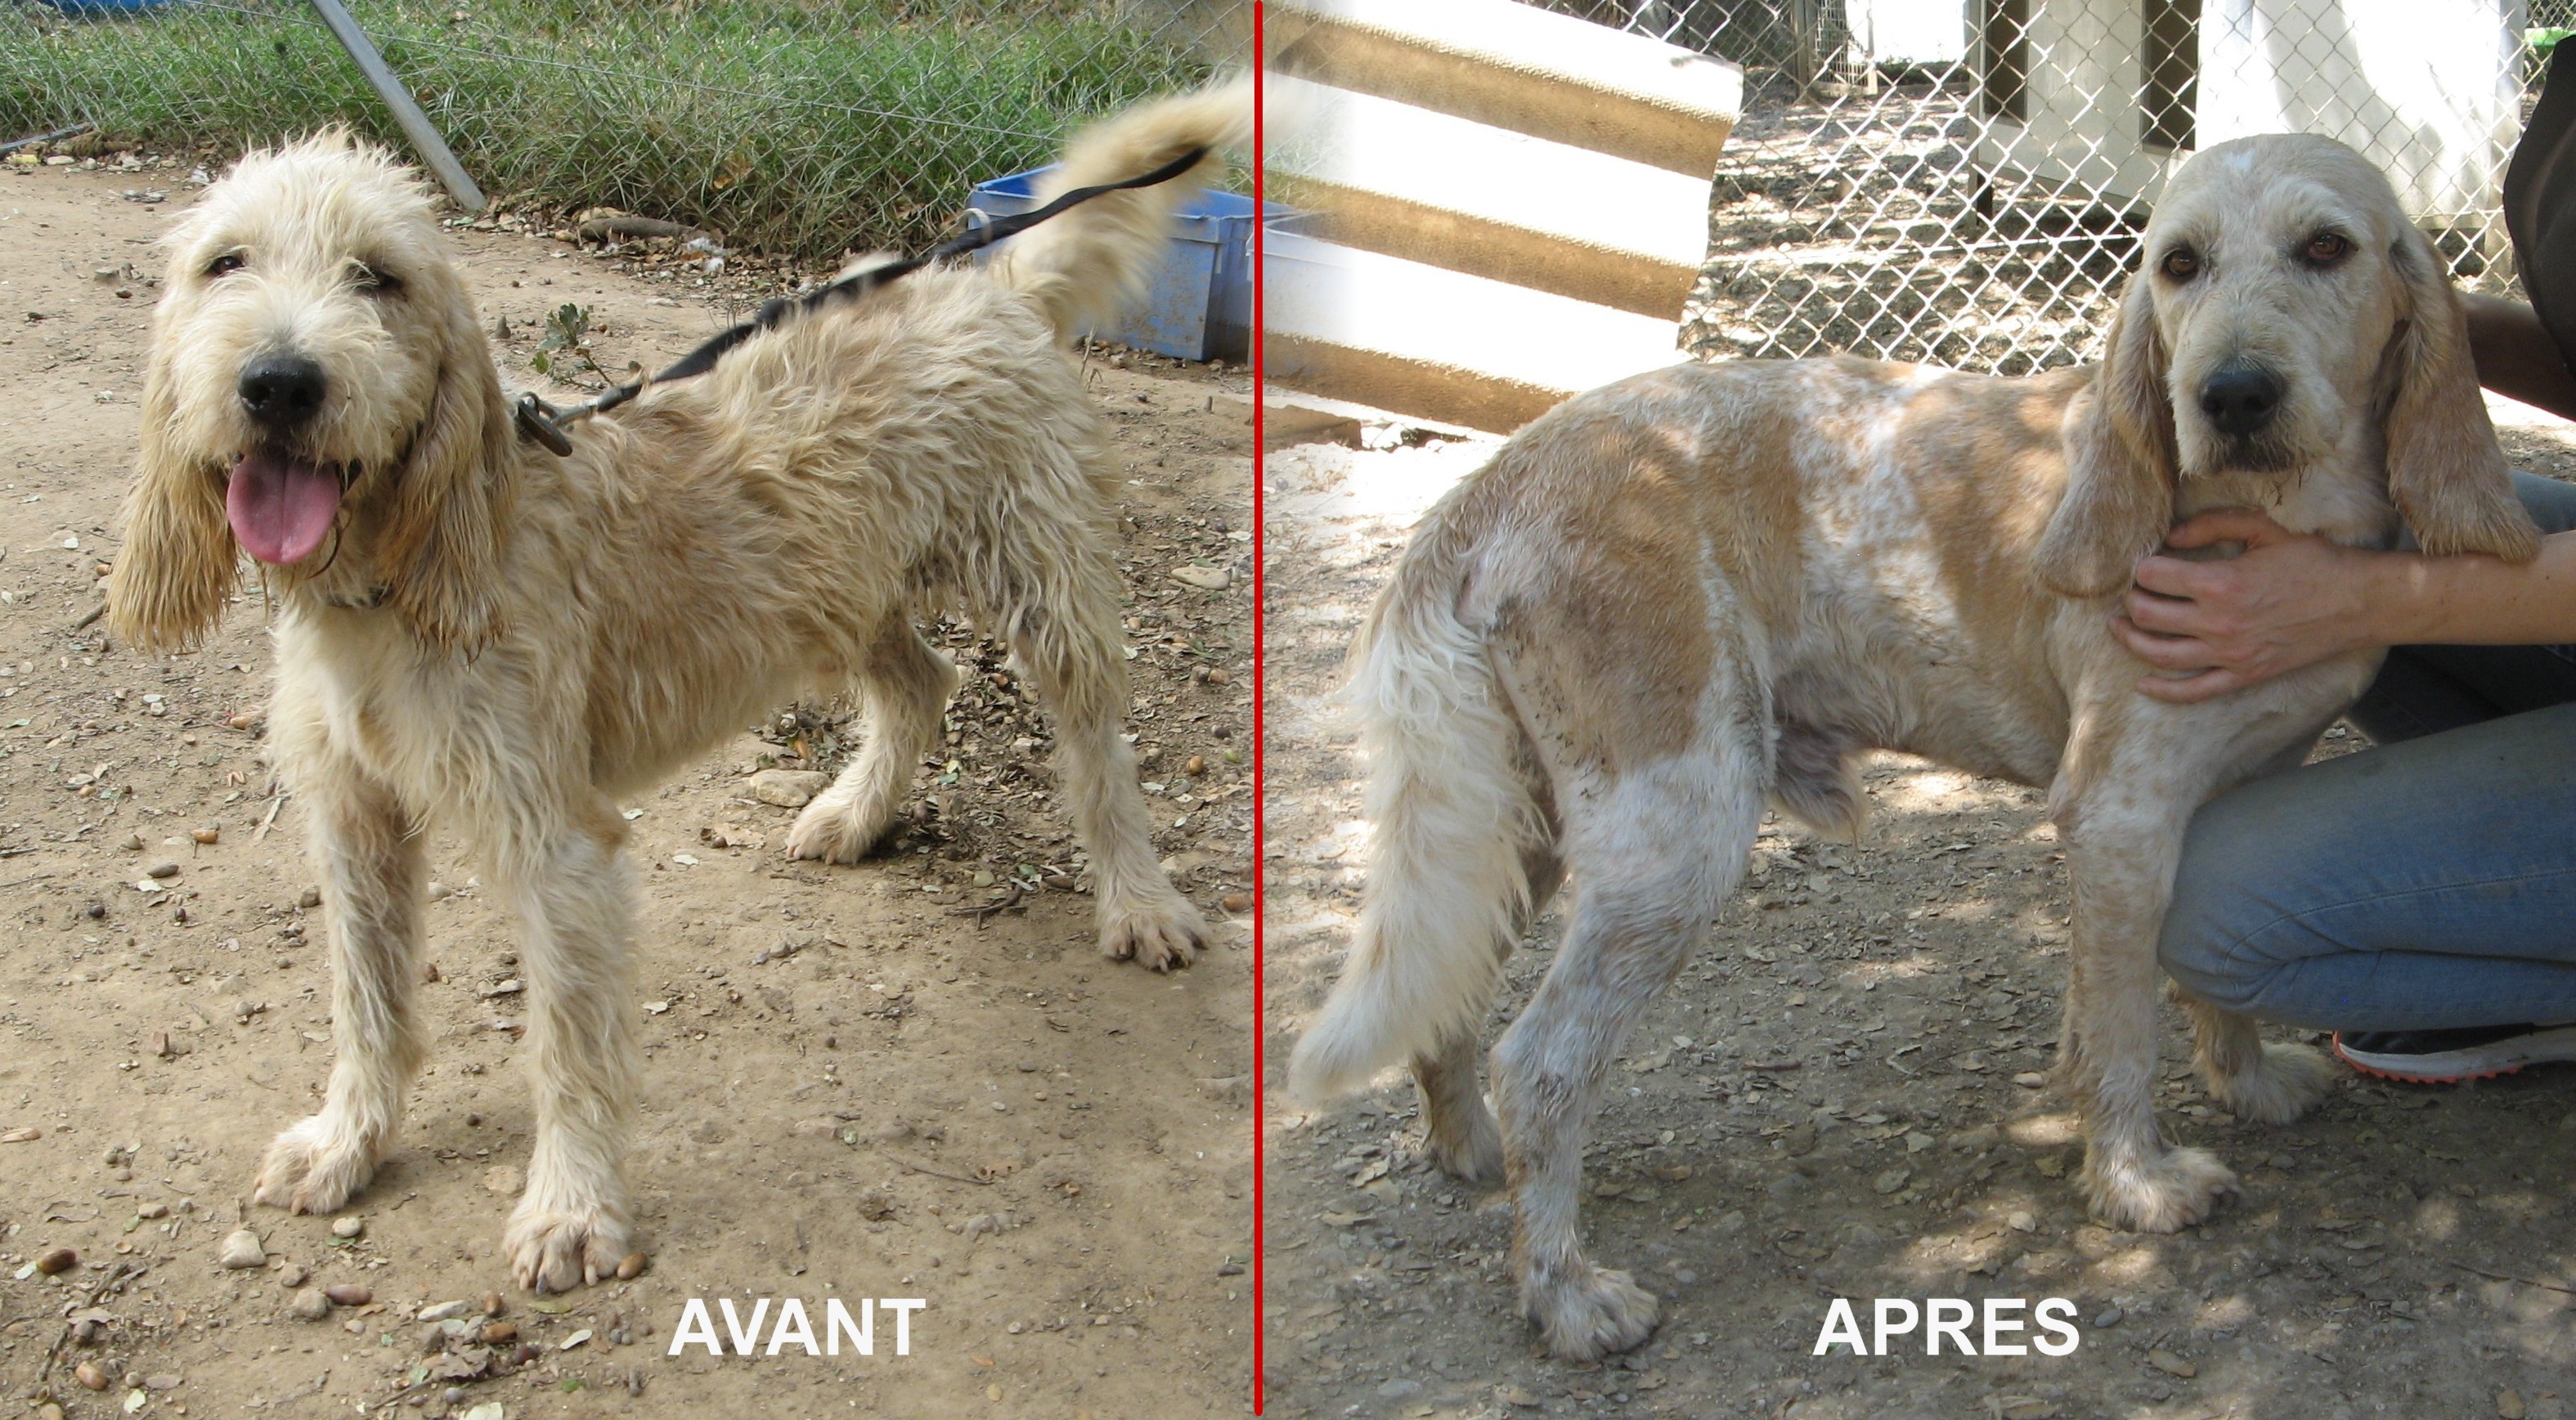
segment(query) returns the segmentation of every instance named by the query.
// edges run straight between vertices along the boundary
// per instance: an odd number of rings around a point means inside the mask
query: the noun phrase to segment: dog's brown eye
[[[219,278],[244,267],[245,260],[242,254],[237,252],[228,252],[214,258],[205,269],[205,274],[210,278]]]
[[[2319,233],[2311,238],[2305,249],[2305,257],[2310,263],[2321,266],[2330,265],[2340,260],[2352,250],[2352,243],[2343,236],[2332,233]]]
[[[398,293],[401,288],[399,280],[364,262],[353,263],[352,282],[360,291],[374,295],[386,295]]]
[[[2161,268],[2165,275],[2176,280],[2190,280],[2199,270],[2199,261],[2196,254],[2187,248],[2177,248],[2166,255],[2161,264]]]

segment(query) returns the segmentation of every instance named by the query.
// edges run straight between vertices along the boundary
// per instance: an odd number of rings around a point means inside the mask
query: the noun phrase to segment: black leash
[[[1079,204],[1113,192],[1145,188],[1173,180],[1192,169],[1207,156],[1208,148],[1195,146],[1173,160],[1145,174],[1125,180],[1072,190],[1029,212],[1002,217],[941,244],[926,253],[862,271],[794,297],[778,297],[765,301],[753,319],[718,333],[650,380],[613,387],[588,403],[559,410],[533,392],[522,392],[515,412],[519,433],[561,457],[573,449],[564,424],[619,407],[652,385],[690,378],[709,372],[721,357],[756,334],[774,328],[790,314],[811,314],[838,300],[853,300],[934,263],[995,244],[1050,219]]]

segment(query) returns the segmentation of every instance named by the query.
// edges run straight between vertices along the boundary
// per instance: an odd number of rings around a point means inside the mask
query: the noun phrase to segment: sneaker
[[[2487,1078],[2519,1071],[2532,1063],[2576,1060],[2576,1022],[2549,1026],[2522,1024],[2487,1027],[2410,1031],[2336,1032],[2333,1041],[2333,1053],[2364,1074],[2403,1081],[2435,1083]]]

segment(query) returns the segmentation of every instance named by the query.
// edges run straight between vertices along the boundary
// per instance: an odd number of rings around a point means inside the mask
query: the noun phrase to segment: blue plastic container
[[[1203,189],[1179,210],[1165,257],[1151,275],[1144,307],[1127,312],[1111,329],[1090,332],[1105,340],[1182,359],[1243,361],[1249,357],[1252,308],[1252,245],[1256,221],[1253,201],[1247,196]],[[988,219],[1035,209],[1034,186],[1052,168],[1043,168],[983,182],[969,194],[967,224],[973,228]],[[1269,203],[1269,213],[1275,217],[1289,210]]]

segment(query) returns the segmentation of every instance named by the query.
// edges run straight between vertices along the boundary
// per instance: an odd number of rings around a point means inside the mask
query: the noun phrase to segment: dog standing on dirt
[[[216,629],[246,551],[274,600],[278,682],[268,719],[277,767],[306,810],[332,928],[334,1064],[323,1109],[276,1138],[254,1185],[257,1200],[301,1212],[335,1212],[369,1182],[425,1048],[413,1003],[423,941],[424,829],[445,826],[466,839],[524,924],[537,1142],[504,1246],[520,1285],[561,1290],[611,1274],[633,1246],[623,1156],[638,1064],[630,1023],[634,885],[619,806],[796,694],[854,691],[868,713],[865,749],[793,825],[793,855],[851,863],[886,831],[937,728],[957,673],[914,632],[914,617],[955,604],[1014,649],[1056,717],[1072,815],[1092,863],[1102,949],[1162,971],[1187,963],[1206,938],[1201,917],[1160,872],[1122,723],[1128,701],[1111,525],[1120,467],[1064,342],[1141,285],[1179,202],[1222,158],[1161,186],[1109,194],[1017,238],[989,268],[944,264],[750,337],[702,377],[664,385],[578,427],[563,459],[514,437],[512,411],[417,176],[339,134],[247,156],[177,227],[145,382],[139,471],[107,597],[112,628],[143,649],[186,649]],[[1241,83],[1141,106],[1075,139],[1049,193],[1124,179],[1249,138],[1251,91]]]
[[[1658,1317],[1653,1296],[1581,1254],[1576,1220],[1584,1135],[1605,1071],[1740,880],[1767,798],[1821,832],[1857,836],[1865,811],[1855,758],[1876,746],[2048,790],[2071,877],[2073,916],[2058,1071],[2086,1112],[2085,1190],[2096,1214],[2123,1227],[2167,1232],[2201,1220],[2235,1178],[2211,1152],[2169,1145],[2155,1122],[2157,935],[2194,808],[2237,783],[2293,765],[2377,672],[2379,653],[2354,652],[2201,705],[2154,701],[2108,625],[2133,568],[2178,518],[2222,506],[2261,506],[2286,527],[2354,545],[2391,546],[2402,518],[2426,551],[2529,559],[2538,549],[2485,412],[2447,270],[2380,173],[2345,145],[2313,136],[2266,136],[2217,145],[2190,160],[2157,206],[2100,366],[2011,380],[1846,359],[1689,365],[1636,377],[1571,400],[1530,425],[1427,514],[1355,648],[1352,693],[1371,759],[1374,854],[1357,938],[1335,991],[1297,1048],[1291,1086],[1308,1101],[1362,1085],[1384,1066],[1410,1060],[1433,1158],[1459,1177],[1512,1188],[1521,1305],[1556,1355],[1579,1360],[1638,1345]],[[2252,1020],[2191,1001],[2198,1067],[2212,1097],[2247,1119],[2285,1123],[2320,1096],[2330,1072],[2315,1051],[2260,1041]],[[1560,952],[1527,1008],[1491,1051],[1493,1114],[1476,1091],[1476,1042],[1505,958],[1562,876],[1578,889]]]

